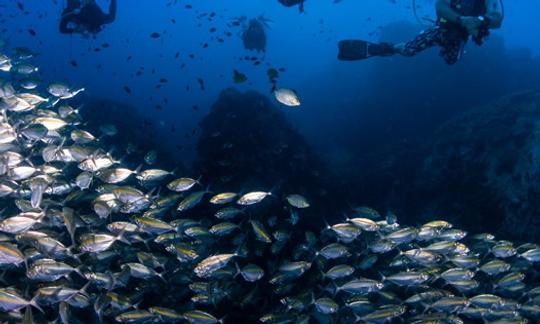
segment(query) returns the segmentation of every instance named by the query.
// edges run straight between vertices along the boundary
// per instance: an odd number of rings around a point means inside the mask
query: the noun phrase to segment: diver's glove
[[[461,25],[465,28],[466,28],[469,34],[474,37],[478,37],[479,31],[483,24],[484,24],[484,20],[479,17],[469,16],[464,16],[459,19]]]
[[[472,35],[472,38],[475,43],[480,46],[484,43],[484,39],[488,37],[490,33],[489,28],[491,24],[491,22],[489,18],[483,16],[479,16],[481,17],[477,17],[482,21],[482,23],[478,29],[476,34]]]

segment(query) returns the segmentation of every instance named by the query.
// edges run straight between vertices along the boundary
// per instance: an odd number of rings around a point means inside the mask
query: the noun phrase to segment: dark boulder
[[[227,190],[236,190],[242,192],[257,190],[273,190],[279,195],[297,193],[305,195],[315,208],[322,208],[325,192],[322,176],[325,172],[323,166],[306,141],[287,121],[283,112],[265,96],[253,91],[241,93],[233,88],[223,91],[209,113],[201,122],[201,134],[197,145],[198,159],[195,163],[195,171],[202,176],[204,182],[209,184],[212,191]]]
[[[422,148],[396,150],[385,157],[379,154],[378,161],[379,168],[370,170],[362,180],[363,186],[370,187],[371,199],[375,206],[394,208],[403,223],[418,224],[435,219],[445,219],[472,233],[491,232],[505,239],[540,242],[540,143],[540,92],[527,92],[508,96],[492,104],[466,112],[445,123]],[[367,191],[359,189],[361,195]]]
[[[448,122],[440,129],[432,146],[430,154],[425,157],[422,168],[417,179],[416,187],[423,187],[432,193],[434,200],[418,199],[432,205],[439,205],[441,218],[453,213],[459,222],[476,231],[488,230],[500,233],[509,238],[524,240],[540,241],[540,150],[540,92],[529,92],[509,96],[493,104],[474,110]]]

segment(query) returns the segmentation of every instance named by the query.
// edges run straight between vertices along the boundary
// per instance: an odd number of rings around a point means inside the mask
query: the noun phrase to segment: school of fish
[[[39,84],[31,53],[19,49],[10,56],[0,53],[0,268],[0,322],[26,322],[88,323],[93,322],[151,323],[359,323],[536,323],[540,321],[540,246],[499,240],[489,233],[470,235],[441,219],[416,227],[401,225],[392,213],[383,216],[369,207],[352,208],[342,221],[315,232],[298,228],[299,220],[309,218],[311,203],[299,193],[250,190],[213,192],[202,184],[200,179],[157,168],[159,162],[155,150],[140,158],[140,165],[127,166],[102,144],[103,139],[117,134],[114,125],[102,125],[100,135],[86,130],[78,111],[69,102],[85,90],[61,83]],[[276,217],[279,211],[268,210],[277,204],[280,211],[286,210],[288,218]]]

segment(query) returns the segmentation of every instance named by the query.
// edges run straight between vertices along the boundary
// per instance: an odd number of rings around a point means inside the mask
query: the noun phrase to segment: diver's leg
[[[117,0],[110,0],[109,10],[103,22],[105,24],[114,22],[114,21],[116,17],[117,7]]]
[[[59,25],[59,29],[61,33],[68,34],[75,32],[75,28],[68,26],[71,24],[76,24],[76,17],[80,11],[81,4],[80,0],[67,0],[66,8],[62,11],[61,20]]]
[[[404,43],[396,44],[394,47],[397,53],[406,56],[413,56],[419,53],[440,43],[441,35],[441,31],[439,27],[434,27],[427,30],[418,35],[414,40]]]

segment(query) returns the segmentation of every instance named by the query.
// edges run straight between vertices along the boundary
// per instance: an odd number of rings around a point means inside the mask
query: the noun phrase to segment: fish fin
[[[143,163],[142,163],[138,165],[136,169],[132,171],[132,173],[138,175],[142,169],[144,165]]]
[[[268,195],[271,196],[275,196],[275,193],[279,187],[283,184],[281,183],[275,185],[268,191]]]
[[[0,282],[4,283],[7,287],[9,284],[9,282],[4,279],[6,278],[4,278],[7,271],[8,270],[2,270],[0,274]],[[26,266],[27,263],[27,258],[26,256],[24,260]],[[27,267],[26,268],[27,270]]]
[[[43,309],[36,303],[36,298],[38,297],[37,295],[31,299],[28,304],[30,306],[34,307],[40,311],[40,312],[44,314],[45,313]]]
[[[78,114],[76,115],[80,114],[80,110],[86,105],[82,104],[78,107],[79,108],[74,109],[73,113]]]
[[[94,311],[97,315],[100,323],[103,322],[103,312],[106,307],[110,304],[111,300],[106,294],[102,294],[96,298],[93,305]]]
[[[30,305],[27,305],[25,311],[24,316],[21,323],[24,324],[33,324],[35,323]]]
[[[129,281],[130,275],[128,271],[120,271],[120,272],[112,274],[111,275],[113,279],[113,284],[111,289],[108,290],[112,290],[116,287],[119,282],[124,286],[126,286],[128,281]]]
[[[327,286],[325,289],[327,292],[331,293],[334,298],[339,292],[340,291],[340,287],[332,280],[330,283],[330,287]]]
[[[9,120],[7,114],[7,109],[3,109],[1,113],[3,118],[3,120]]]
[[[126,159],[128,155],[126,154],[121,157],[117,160],[116,160],[112,157],[110,153],[107,153],[107,154],[111,160],[112,160],[114,164],[123,164]]]
[[[167,281],[165,277],[164,277],[167,272],[166,270],[165,270],[161,272],[156,275],[165,283],[167,283]]]
[[[145,193],[145,197],[152,200],[158,197],[159,197],[161,191],[161,187],[153,187],[146,195]],[[155,192],[156,192],[157,189],[157,192],[155,196],[154,193]]]
[[[59,103],[61,99],[53,96],[47,98],[46,102],[48,103],[47,107],[50,108],[54,107]]]
[[[331,227],[328,222],[327,222],[325,218],[323,218],[323,221],[325,225],[325,229],[327,230],[331,229]]]
[[[66,248],[66,252],[68,256],[76,260],[80,263],[81,263],[80,257],[78,257],[84,253],[77,253],[79,254],[72,252],[78,248],[74,242],[72,245]],[[56,252],[56,249],[55,251],[52,252]]]
[[[139,310],[140,304],[145,300],[143,299],[139,301],[138,302],[133,304],[133,308],[136,310]]]
[[[355,318],[354,323],[364,322],[365,317],[363,316],[361,316],[357,314],[354,312],[352,312]]]
[[[241,253],[243,246],[245,243],[246,242],[242,242],[238,247],[233,254],[238,257],[246,257],[248,256],[244,253]]]
[[[426,314],[431,308],[431,305],[424,302],[421,302],[421,304],[424,308],[423,312],[422,313],[422,314]]]
[[[125,235],[125,233],[127,225],[125,226],[124,226],[116,237],[115,237],[114,241],[120,241],[128,245],[131,245],[131,243],[127,238]]]
[[[199,185],[202,186],[201,182],[199,181],[201,180],[203,176],[202,175],[198,175],[200,176],[194,181]]]
[[[87,89],[84,87],[82,87],[72,92],[74,96],[78,95],[80,93],[85,91]]]
[[[67,230],[70,237],[71,243],[70,249],[69,247],[68,249],[70,253],[72,251],[70,250],[76,246],[75,236],[76,228],[76,227],[74,223],[74,219],[72,218],[71,220],[67,221],[65,219],[68,217],[64,216],[64,221]]]
[[[59,322],[63,324],[69,324],[70,317],[69,304],[64,301],[61,301],[59,304],[59,316],[57,320]],[[64,314],[64,316],[60,315],[63,314]]]
[[[155,237],[150,237],[146,239],[143,238],[139,235],[134,235],[129,237],[132,237],[130,238],[137,240],[135,241],[143,243],[145,247],[149,250],[150,250],[149,242],[151,242],[154,238]]]
[[[87,292],[89,285],[90,287],[91,282],[89,280],[85,285],[78,290],[77,294],[81,294],[88,297],[89,296]],[[71,298],[76,295],[75,293]]]
[[[83,264],[80,265],[72,270],[84,279],[86,279],[86,278],[82,272],[81,270],[83,269],[85,265]],[[69,274],[69,273],[65,275],[66,279],[68,278]]]
[[[237,262],[234,262],[236,270],[236,272],[233,276],[233,278],[235,278],[242,272]]]

